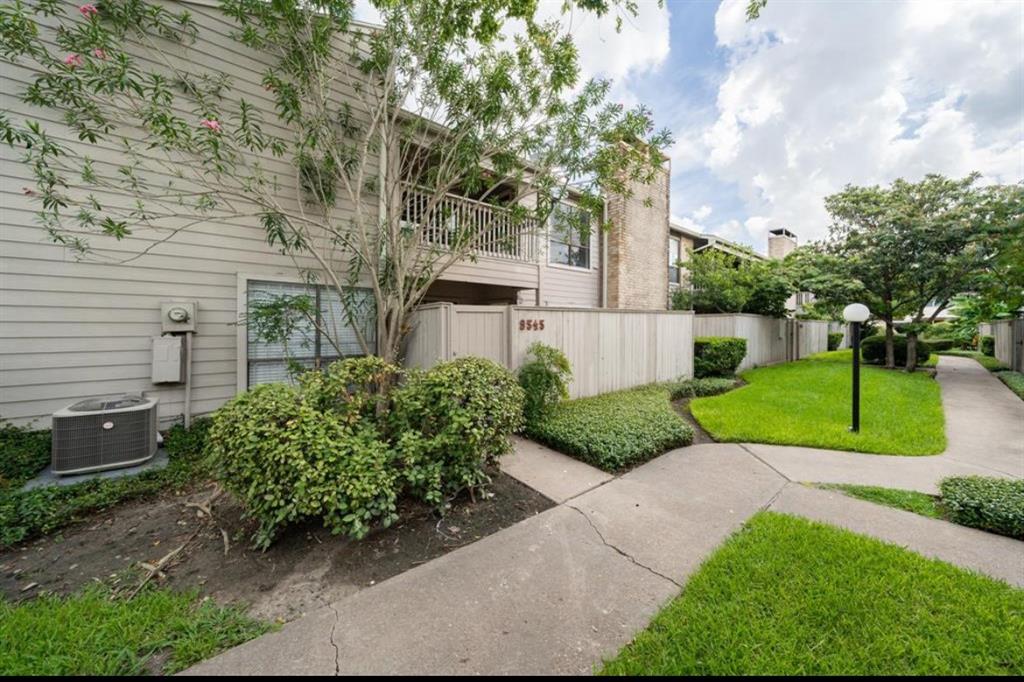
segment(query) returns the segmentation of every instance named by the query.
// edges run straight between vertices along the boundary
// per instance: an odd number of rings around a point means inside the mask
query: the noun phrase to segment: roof
[[[693,241],[694,245],[693,251],[698,252],[710,249],[721,251],[736,256],[762,260],[766,260],[765,256],[744,245],[734,242],[713,234],[693,230],[674,220],[670,220],[670,232],[684,236]]]

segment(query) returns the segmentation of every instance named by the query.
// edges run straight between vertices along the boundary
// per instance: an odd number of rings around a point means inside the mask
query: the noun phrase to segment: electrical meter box
[[[184,345],[182,336],[167,335],[165,336],[153,337],[152,356],[152,382],[156,384],[169,383],[181,383],[185,381]]]
[[[198,303],[194,301],[163,301],[161,305],[161,314],[162,332],[166,333],[181,332],[196,332]]]

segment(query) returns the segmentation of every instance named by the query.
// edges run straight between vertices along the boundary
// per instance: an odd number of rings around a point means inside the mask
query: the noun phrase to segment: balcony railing
[[[438,200],[433,192],[408,184],[404,186],[403,207],[403,222],[423,230],[425,241],[443,248],[461,248],[468,239],[468,251],[476,255],[526,262],[534,261],[537,230],[536,219],[515,216],[507,209],[450,193],[444,195]]]

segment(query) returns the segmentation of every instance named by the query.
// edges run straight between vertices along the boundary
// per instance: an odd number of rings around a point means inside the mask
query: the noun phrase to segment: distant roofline
[[[677,221],[670,219],[669,227],[671,233],[677,233],[688,237],[695,241],[694,253],[712,248],[738,256],[748,257],[767,261],[767,257],[749,247],[710,233],[696,231],[682,225]],[[695,242],[704,242],[699,244]]]

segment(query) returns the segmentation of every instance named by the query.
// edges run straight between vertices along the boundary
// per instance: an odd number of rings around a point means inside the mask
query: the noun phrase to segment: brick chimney
[[[667,309],[668,291],[668,262],[670,165],[667,160],[650,183],[633,183],[631,196],[612,195],[607,198],[608,212],[611,228],[607,235],[607,304],[608,308],[662,310]]]
[[[797,247],[797,238],[795,234],[784,228],[774,229],[769,231],[768,244],[768,258],[781,260]]]

